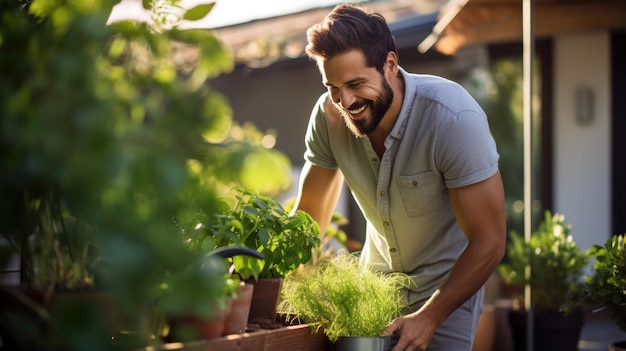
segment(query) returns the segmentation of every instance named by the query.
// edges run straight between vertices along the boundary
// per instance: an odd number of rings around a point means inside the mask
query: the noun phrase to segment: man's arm
[[[458,307],[479,290],[499,263],[504,255],[506,247],[506,223],[503,186],[499,172],[486,180],[472,185],[455,189],[449,189],[449,195],[458,223],[468,239],[468,245],[454,265],[447,279],[444,283],[419,311],[407,316],[396,319],[387,329],[387,332],[399,331],[400,338],[394,350],[424,350],[430,341],[437,327]]]
[[[320,226],[320,234],[324,234],[337,204],[342,189],[343,181],[343,174],[337,169],[329,169],[313,165],[307,162],[304,166],[301,173],[298,195],[293,209],[303,210],[308,213]]]

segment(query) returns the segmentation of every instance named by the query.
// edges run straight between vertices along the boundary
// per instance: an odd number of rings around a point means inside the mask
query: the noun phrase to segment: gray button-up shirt
[[[409,74],[401,69],[405,84],[404,98],[400,113],[391,132],[385,141],[386,152],[380,160],[366,137],[357,139],[340,118],[331,118],[336,114],[325,114],[324,102],[328,94],[323,94],[313,109],[307,132],[305,159],[317,166],[341,170],[349,188],[367,221],[367,231],[361,259],[376,270],[404,272],[412,276],[415,286],[406,291],[406,302],[411,305],[422,303],[443,283],[455,261],[467,245],[467,241],[454,216],[447,189],[465,186],[485,180],[497,172],[499,157],[484,112],[471,96],[458,84],[436,76]]]

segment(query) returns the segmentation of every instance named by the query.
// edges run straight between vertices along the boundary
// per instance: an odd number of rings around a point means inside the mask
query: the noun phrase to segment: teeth
[[[365,109],[367,105],[363,105],[363,106],[355,110],[348,110],[349,113],[354,115],[359,113],[365,110]]]

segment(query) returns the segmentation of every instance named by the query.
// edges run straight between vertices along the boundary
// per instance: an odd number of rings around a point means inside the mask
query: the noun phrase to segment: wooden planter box
[[[160,350],[201,351],[291,351],[295,350],[302,351],[325,351],[329,350],[329,341],[325,335],[321,332],[314,333],[308,325],[304,324],[269,330],[259,330],[248,332],[241,334],[234,334],[214,339],[190,342],[186,343],[170,343],[163,346]],[[145,349],[147,351],[155,351],[155,348],[150,347]]]

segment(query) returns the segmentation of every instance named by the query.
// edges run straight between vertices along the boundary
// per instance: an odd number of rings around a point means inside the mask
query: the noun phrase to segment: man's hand
[[[390,323],[385,330],[385,334],[389,334],[396,332],[399,336],[398,341],[392,351],[421,351],[425,350],[432,338],[439,324],[427,317],[427,313],[422,313],[418,312],[397,318]]]

